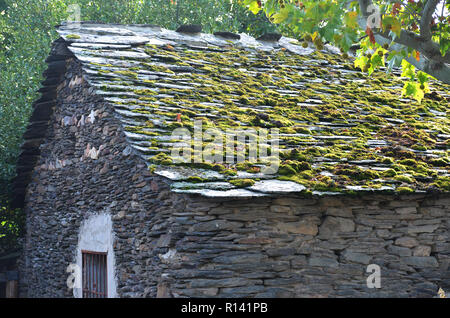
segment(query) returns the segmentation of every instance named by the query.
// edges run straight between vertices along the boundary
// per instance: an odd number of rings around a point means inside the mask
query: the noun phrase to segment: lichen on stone
[[[120,58],[100,52],[85,50],[83,54],[103,55],[101,63],[93,62],[85,65],[91,70],[89,77],[101,86],[102,91],[120,112],[129,131],[147,141],[146,151],[154,154],[146,159],[152,164],[171,166],[183,165],[220,172],[225,180],[232,180],[241,172],[258,176],[266,162],[243,163],[211,166],[191,163],[175,163],[168,154],[171,146],[182,141],[171,137],[173,129],[184,128],[193,133],[195,120],[202,120],[203,130],[210,129],[279,129],[280,157],[275,159],[279,166],[277,173],[271,177],[296,182],[314,191],[348,192],[362,189],[409,188],[413,190],[429,190],[448,191],[450,119],[448,108],[450,93],[449,86],[435,81],[430,82],[431,93],[426,94],[421,104],[406,98],[401,98],[402,82],[397,73],[375,72],[369,77],[354,68],[351,60],[324,51],[301,55],[276,46],[271,51],[229,44],[220,47],[213,45],[195,46],[175,41],[169,45],[137,45],[121,52]],[[249,152],[248,145],[235,142],[235,147],[243,147],[246,157]],[[205,148],[209,141],[204,140],[200,147]]]

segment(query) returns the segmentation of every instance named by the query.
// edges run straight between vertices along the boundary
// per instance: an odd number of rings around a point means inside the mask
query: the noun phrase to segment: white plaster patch
[[[116,289],[115,266],[115,261],[113,247],[114,236],[113,236],[111,215],[104,213],[99,214],[93,214],[82,223],[80,229],[76,257],[76,264],[82,269],[82,250],[94,252],[98,252],[107,253],[107,282],[108,290],[107,292],[108,298],[113,298],[117,297]],[[74,288],[74,298],[82,298],[82,292],[80,288]]]
[[[166,263],[170,263],[175,258],[177,254],[175,249],[169,249],[169,251],[168,252],[164,254],[160,254],[158,255],[162,262],[168,264]]]

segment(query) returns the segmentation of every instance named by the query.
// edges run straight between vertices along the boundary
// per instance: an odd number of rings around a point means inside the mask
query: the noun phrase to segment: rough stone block
[[[397,208],[395,209],[396,213],[401,214],[413,214],[417,213],[417,208],[413,206],[411,207],[405,207]]]
[[[412,226],[408,227],[407,232],[411,234],[420,233],[431,233],[435,231],[439,226],[440,225],[427,225],[423,226]]]
[[[352,210],[351,208],[339,207],[330,207],[326,210],[325,214],[328,215],[340,217],[352,217]]]
[[[279,205],[273,205],[270,207],[270,211],[272,212],[279,213],[288,213],[292,210],[291,209],[289,206]]]
[[[396,245],[405,247],[410,248],[417,246],[419,244],[417,240],[415,238],[409,237],[402,237],[397,239],[396,238],[395,243]]]
[[[238,222],[232,222],[224,220],[214,220],[212,221],[203,222],[193,225],[190,229],[190,231],[195,232],[206,232],[215,231],[230,230],[242,227],[243,225],[242,223]]]
[[[330,238],[339,234],[339,233],[352,232],[355,230],[355,223],[351,219],[347,219],[338,217],[328,216],[320,227],[319,230],[319,236],[322,238]]]
[[[398,246],[393,245],[388,247],[388,251],[396,255],[403,256],[411,256],[412,254],[412,252],[410,248]]]
[[[339,267],[339,263],[334,259],[333,258],[319,257],[315,256],[311,256],[309,260],[309,265],[313,266],[326,267],[330,267],[335,268]]]
[[[431,247],[429,246],[421,245],[414,248],[413,252],[413,256],[417,256],[426,257],[430,256],[431,252]]]
[[[417,268],[419,268],[438,267],[439,265],[435,257],[426,257],[414,256],[410,256],[412,257],[407,257],[404,259],[406,263],[407,264]]]
[[[354,252],[346,250],[342,254],[344,260],[356,263],[365,264],[369,264],[372,257],[369,255],[361,253]]]
[[[279,223],[278,222],[277,227],[280,231],[285,232],[296,234],[312,235],[314,236],[318,233],[318,229],[317,225],[311,222],[305,221],[298,221],[300,222]]]

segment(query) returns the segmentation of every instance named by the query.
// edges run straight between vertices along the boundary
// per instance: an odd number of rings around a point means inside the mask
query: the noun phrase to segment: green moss
[[[239,102],[246,105],[250,104],[249,99],[243,96],[239,98]]]
[[[309,156],[306,155],[302,153],[297,149],[293,149],[287,154],[286,159],[301,161],[309,161]]]
[[[222,174],[230,176],[236,176],[237,174],[238,173],[234,170],[230,169],[225,169],[227,170],[223,170],[222,173]]]
[[[281,165],[280,166],[278,172],[281,175],[291,175],[296,174],[296,171],[291,165],[287,164],[283,164]]]
[[[251,163],[244,161],[246,162],[241,162],[236,164],[236,169],[241,171],[245,171],[249,169],[253,166]]]
[[[411,147],[411,148],[415,150],[422,151],[424,151],[428,150],[428,147],[422,144],[416,144]]]
[[[379,161],[384,164],[388,165],[392,165],[394,162],[394,160],[392,158],[388,157],[383,157],[382,159],[381,157]]]
[[[394,177],[395,180],[400,181],[406,183],[413,184],[415,182],[414,179],[408,176],[404,175],[398,175]]]
[[[444,191],[450,191],[450,177],[446,176],[441,176],[443,177],[438,177],[434,183],[432,184],[435,186]]]
[[[139,106],[134,112],[148,115],[165,121],[167,131],[183,126],[191,130],[194,118],[204,120],[204,128],[215,127],[222,129],[241,127],[279,128],[281,145],[279,178],[295,181],[315,190],[330,191],[342,189],[349,184],[379,189],[384,183],[373,180],[380,178],[391,179],[421,187],[433,186],[441,189],[446,187],[445,180],[438,178],[442,171],[431,167],[445,167],[449,165],[448,153],[441,153],[450,147],[449,141],[440,141],[438,134],[450,134],[448,119],[441,116],[438,121],[433,111],[447,112],[445,100],[439,101],[426,97],[421,105],[400,101],[401,88],[395,89],[388,86],[398,86],[402,83],[394,77],[376,71],[369,78],[361,73],[348,73],[321,63],[317,63],[317,59],[325,60],[329,64],[342,64],[346,70],[355,70],[351,64],[344,64],[338,57],[318,51],[309,56],[299,56],[286,51],[260,52],[250,53],[236,47],[227,47],[226,51],[214,52],[182,47],[172,48],[151,46],[145,46],[146,53],[152,57],[146,60],[133,60],[133,66],[126,71],[114,71],[114,66],[91,63],[96,71],[110,82],[114,81],[113,72],[130,78],[120,78],[117,84],[124,86],[116,89],[105,84],[102,90],[120,92],[133,91],[138,97],[128,100],[127,94],[117,96],[124,99],[116,104]],[[158,83],[181,85],[196,84],[187,89],[166,88],[129,90],[125,86],[136,85],[137,71],[141,68],[159,73]],[[260,172],[259,164],[244,162],[236,165],[186,164],[193,167],[217,171],[227,176],[235,176],[237,170],[253,173]],[[132,129],[137,133],[149,136],[152,151],[162,147],[155,137],[161,134],[153,124],[145,123]],[[374,160],[390,169],[383,172],[340,163],[361,160]],[[410,148],[421,151],[439,149],[440,158],[430,159],[422,153],[411,152]],[[368,147],[368,139],[385,140],[390,146]],[[179,65],[195,67],[196,72],[174,72],[170,70]],[[173,164],[169,157],[161,155],[150,160],[158,164]],[[357,137],[353,140],[339,139],[319,139],[315,136],[340,136]],[[155,80],[142,80],[142,85],[152,88],[157,88]],[[321,171],[330,171],[336,175],[332,178],[322,176]],[[334,83],[333,78],[344,78],[346,85]],[[262,72],[251,68],[256,66],[263,68],[271,66]],[[388,118],[399,119],[404,123],[394,123]],[[320,100],[321,103],[308,102],[308,99]],[[359,78],[364,79],[364,83],[354,81]],[[181,113],[181,123],[175,119]],[[320,82],[313,81],[319,78],[326,81]],[[168,97],[159,98],[163,94]]]
[[[133,79],[137,79],[138,78],[138,74],[136,72],[130,71],[114,71],[114,73],[122,75],[133,78]]]
[[[159,65],[152,64],[148,63],[142,63],[145,69],[155,72],[167,73],[171,74],[175,74],[173,71],[166,67]]]
[[[398,161],[400,164],[413,167],[417,165],[417,164],[416,160],[412,159],[405,159]]]
[[[203,183],[204,181],[205,180],[198,176],[190,176],[187,180],[188,182],[195,183]]]
[[[379,178],[380,174],[376,171],[369,169],[364,170],[356,166],[352,166],[340,165],[334,168],[334,174],[339,175],[344,175],[354,180],[360,181],[367,180],[371,180]]]
[[[169,165],[173,162],[171,158],[168,154],[164,153],[160,153],[150,158],[150,161],[156,164]]]
[[[137,89],[132,91],[135,92],[133,93],[140,95],[156,95],[159,93],[153,90],[147,89]]]
[[[156,170],[156,165],[149,165],[148,170],[149,168],[150,173],[154,173]]]
[[[414,190],[408,187],[397,187],[396,190],[396,192],[403,194],[413,193],[414,191]]]
[[[397,172],[396,171],[392,169],[389,169],[385,171],[381,174],[385,177],[393,177],[397,175]]]
[[[430,160],[430,164],[434,165],[432,166],[442,167],[446,167],[450,166],[450,161],[446,160],[443,158],[436,158],[438,159],[434,159]]]
[[[80,35],[74,34],[69,34],[65,37],[68,39],[80,39],[81,37]]]
[[[254,185],[255,183],[255,181],[251,179],[237,179],[233,180],[228,181],[235,186],[239,188],[249,187]]]
[[[296,133],[305,134],[309,134],[307,135],[311,134],[311,131],[308,129],[304,127],[294,127],[294,128],[296,132]]]

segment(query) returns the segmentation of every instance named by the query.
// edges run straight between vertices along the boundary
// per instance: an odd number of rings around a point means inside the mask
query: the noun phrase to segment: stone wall
[[[26,196],[27,231],[21,264],[20,291],[22,297],[72,297],[72,291],[66,287],[66,267],[75,261],[79,230],[83,220],[95,213],[111,213],[113,222],[117,293],[121,297],[173,297],[196,296],[229,297],[295,297],[384,296],[401,297],[436,296],[438,287],[450,289],[450,234],[450,195],[432,195],[418,194],[397,196],[371,194],[347,197],[296,197],[216,200],[171,193],[165,180],[150,173],[141,159],[129,151],[122,129],[112,110],[83,79],[78,62],[69,59],[65,78],[58,88],[58,97],[44,141],[40,147],[40,157],[32,173]],[[381,269],[381,289],[369,289],[366,285],[368,264],[378,264]]]
[[[152,214],[145,213],[165,204],[158,197],[159,191],[143,161],[131,152],[125,140],[121,125],[114,116],[113,111],[101,98],[94,95],[94,89],[87,84],[82,75],[79,63],[68,57],[65,77],[57,88],[58,96],[50,118],[44,141],[40,145],[40,155],[36,165],[31,174],[31,181],[27,188],[25,200],[25,211],[27,219],[24,252],[21,260],[20,293],[22,297],[72,297],[72,291],[67,288],[66,281],[69,274],[65,272],[68,265],[75,262],[79,230],[83,220],[96,213],[108,213],[122,220],[115,224],[118,234],[116,244],[123,250],[133,250],[132,241],[135,231],[136,218],[145,224],[152,222]],[[133,228],[127,237],[122,236],[120,228],[133,224]],[[147,202],[146,209],[140,203]],[[162,183],[158,188],[168,187]]]
[[[176,296],[196,296],[319,297],[349,296],[404,297],[435,296],[439,286],[448,290],[450,283],[449,197],[428,197],[417,195],[396,197],[375,195],[357,197],[331,198],[283,198],[246,201],[208,202],[190,201],[184,209],[171,211],[167,213],[169,232],[159,242],[167,242],[168,253],[163,250],[160,257],[166,255],[168,266],[160,271],[168,275],[172,293]],[[367,289],[366,281],[370,273],[366,273],[368,264],[378,264],[381,270],[381,289]],[[145,271],[145,265],[139,269]],[[175,235],[176,241],[171,243]]]

